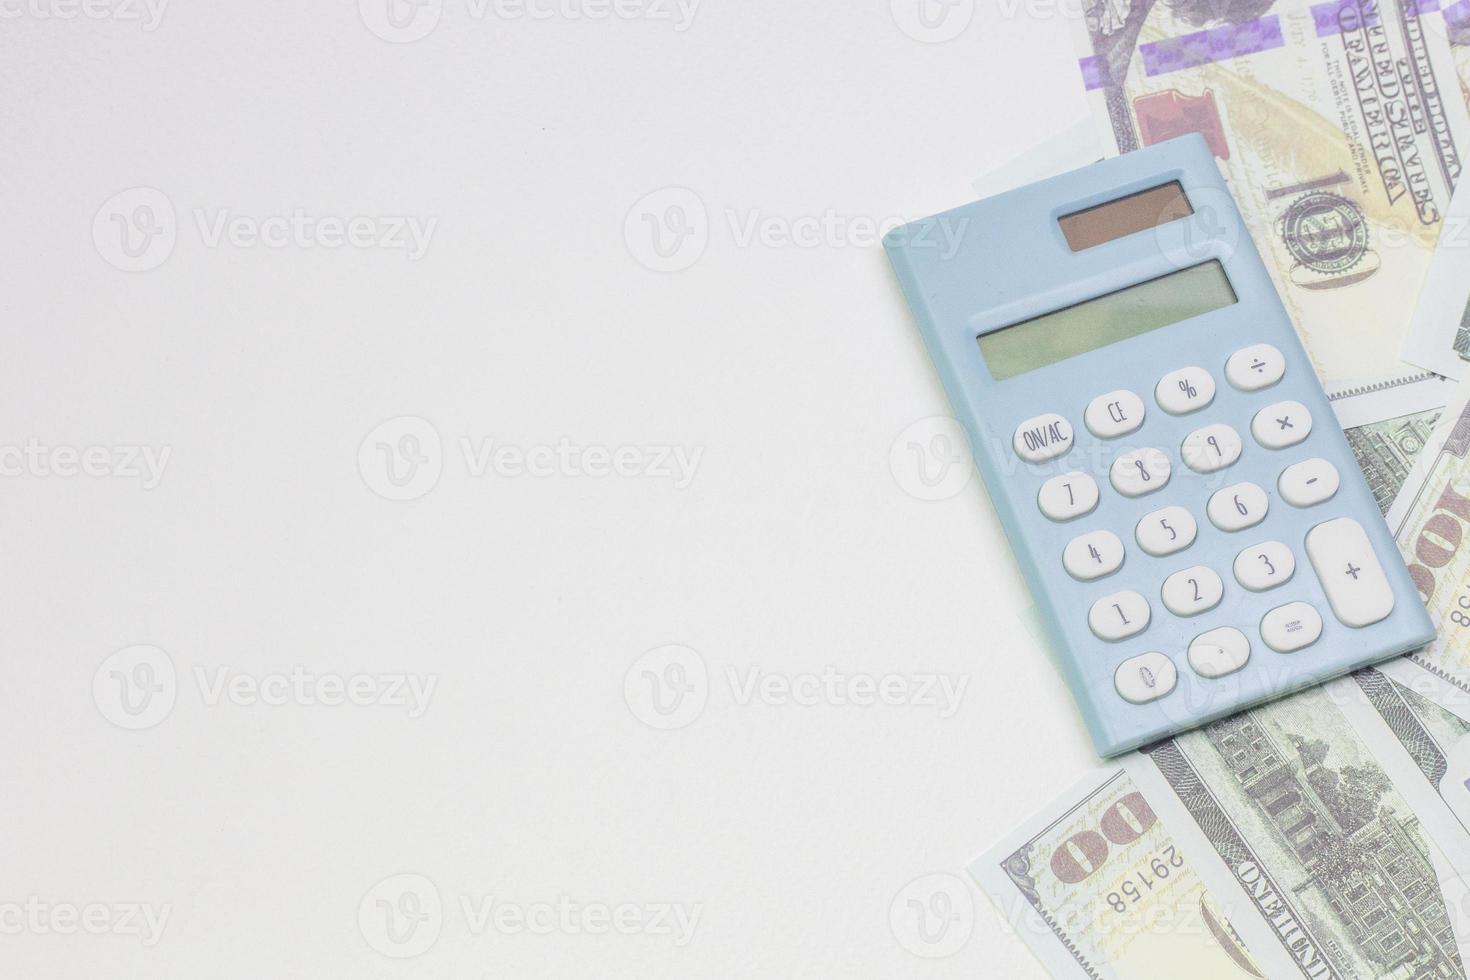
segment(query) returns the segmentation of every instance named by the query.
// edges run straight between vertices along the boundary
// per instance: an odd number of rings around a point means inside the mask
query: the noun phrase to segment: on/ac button
[[[1074,437],[1073,427],[1064,417],[1055,413],[1048,413],[1028,420],[1018,425],[1013,438],[1013,448],[1017,455],[1026,462],[1037,463],[1057,458],[1066,454],[1072,448]]]

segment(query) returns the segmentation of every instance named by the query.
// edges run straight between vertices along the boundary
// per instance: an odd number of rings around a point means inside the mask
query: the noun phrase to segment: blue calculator
[[[885,238],[887,250],[1048,630],[1059,663],[1101,755],[1111,756],[1427,644],[1435,631],[1204,139],[1192,134],[904,226]]]

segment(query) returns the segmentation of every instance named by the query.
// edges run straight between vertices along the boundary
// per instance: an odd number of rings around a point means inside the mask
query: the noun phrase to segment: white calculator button
[[[1120,455],[1113,463],[1110,472],[1110,482],[1116,491],[1126,497],[1139,497],[1159,490],[1168,484],[1171,474],[1171,464],[1167,455],[1157,448],[1145,448]]]
[[[1219,604],[1223,595],[1223,582],[1218,574],[1206,566],[1197,566],[1175,573],[1167,578],[1162,588],[1162,598],[1165,606],[1173,614],[1183,617],[1194,616],[1213,608]]]
[[[1115,673],[1115,688],[1121,697],[1132,704],[1145,704],[1169,694],[1177,684],[1177,671],[1172,661],[1162,653],[1150,652],[1127,660],[1118,667]]]
[[[1064,567],[1074,578],[1084,581],[1096,579],[1111,573],[1121,566],[1125,552],[1121,540],[1110,531],[1101,530],[1091,532],[1074,538],[1065,548],[1063,557]]]
[[[1013,438],[1013,447],[1018,456],[1028,463],[1039,463],[1065,455],[1072,447],[1074,439],[1073,427],[1065,418],[1055,413],[1048,413],[1028,420],[1018,425]]]
[[[1211,374],[1199,367],[1189,367],[1166,374],[1156,387],[1155,398],[1162,409],[1173,415],[1184,415],[1201,409],[1211,404],[1215,395],[1216,386]]]
[[[1258,485],[1246,482],[1233,485],[1216,492],[1211,498],[1207,506],[1207,513],[1212,523],[1221,530],[1231,532],[1245,529],[1261,522],[1266,516],[1269,504],[1267,495]]]
[[[1251,392],[1270,387],[1283,377],[1286,366],[1284,356],[1277,348],[1269,344],[1258,344],[1238,350],[1227,362],[1225,371],[1227,379],[1232,386],[1242,391]]]
[[[1311,645],[1320,637],[1323,626],[1321,617],[1315,608],[1305,602],[1294,602],[1272,610],[1261,620],[1260,629],[1262,639],[1272,649],[1280,653],[1291,653]]]
[[[1165,556],[1182,550],[1192,544],[1197,534],[1197,526],[1194,518],[1184,507],[1172,506],[1150,513],[1140,520],[1135,531],[1136,540],[1144,552],[1155,557]]]
[[[1091,402],[1085,412],[1085,424],[1091,433],[1100,438],[1112,438],[1134,431],[1142,425],[1145,417],[1145,404],[1138,395],[1128,390],[1119,390],[1098,397]]]
[[[1148,626],[1151,614],[1150,606],[1143,596],[1133,591],[1125,591],[1104,597],[1093,604],[1089,616],[1089,626],[1095,635],[1104,641],[1117,641],[1140,633]]]
[[[1252,433],[1258,443],[1267,448],[1278,449],[1297,444],[1306,439],[1312,430],[1313,420],[1309,410],[1297,401],[1283,401],[1267,407],[1258,412],[1252,421]]]
[[[1239,458],[1243,448],[1241,438],[1235,429],[1226,424],[1215,424],[1196,430],[1185,439],[1181,447],[1181,458],[1190,469],[1200,473],[1211,473],[1232,466]]]
[[[1308,507],[1325,501],[1333,497],[1339,488],[1339,473],[1333,465],[1325,459],[1315,458],[1293,465],[1284,470],[1278,482],[1278,489],[1283,499],[1295,507]]]
[[[1247,637],[1237,629],[1225,627],[1204,633],[1192,641],[1189,650],[1189,663],[1196,673],[1206,678],[1218,678],[1237,671],[1245,665],[1250,655],[1250,646]]]
[[[1038,497],[1038,505],[1042,512],[1053,521],[1066,521],[1089,513],[1097,506],[1100,494],[1098,486],[1091,476],[1079,471],[1074,471],[1052,479],[1043,484]]]
[[[1295,570],[1295,559],[1291,550],[1282,542],[1270,541],[1244,550],[1237,555],[1234,564],[1234,574],[1241,586],[1253,592],[1263,592],[1283,584],[1291,579]]]
[[[1308,534],[1306,540],[1307,553],[1337,618],[1349,627],[1363,627],[1384,619],[1392,612],[1395,602],[1394,595],[1366,532],[1358,522],[1349,518],[1340,518],[1316,526]]]

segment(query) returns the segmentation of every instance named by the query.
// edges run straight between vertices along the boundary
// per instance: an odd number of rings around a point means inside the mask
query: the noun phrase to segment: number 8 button
[[[1171,465],[1168,457],[1159,449],[1147,448],[1121,455],[1113,462],[1110,473],[1110,481],[1117,492],[1127,497],[1138,497],[1157,491],[1168,484],[1171,473]]]

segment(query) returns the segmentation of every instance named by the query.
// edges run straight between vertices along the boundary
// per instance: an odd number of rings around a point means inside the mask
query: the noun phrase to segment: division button
[[[1231,385],[1241,391],[1252,392],[1269,387],[1281,379],[1285,371],[1285,360],[1280,350],[1272,345],[1263,343],[1244,348],[1233,354],[1227,362],[1225,371],[1227,379]]]

